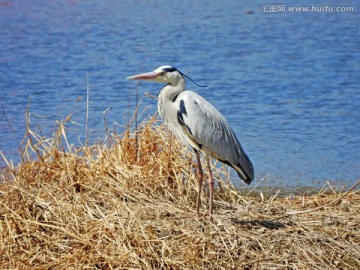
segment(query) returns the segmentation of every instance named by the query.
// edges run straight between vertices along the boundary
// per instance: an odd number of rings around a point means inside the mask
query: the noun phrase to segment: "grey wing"
[[[181,118],[183,128],[187,128],[186,132],[192,137],[191,139],[196,142],[202,152],[208,152],[210,155],[231,166],[237,171],[240,178],[249,184],[254,177],[253,165],[243,149],[235,134],[226,120],[215,107],[199,95],[191,91],[183,91],[178,97],[180,110],[179,108],[178,116]]]

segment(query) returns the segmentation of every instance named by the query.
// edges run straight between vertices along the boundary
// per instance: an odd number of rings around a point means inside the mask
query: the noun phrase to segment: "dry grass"
[[[2,183],[0,189],[0,269],[7,269],[319,269],[360,269],[360,193],[354,190],[346,194],[325,195],[321,193],[308,197],[296,197],[292,199],[272,197],[261,200],[243,195],[230,185],[223,182],[216,191],[213,220],[209,220],[207,215],[197,219],[195,212],[196,182],[195,165],[191,155],[153,119],[143,124],[137,135],[127,133],[111,139],[112,147],[107,147],[105,143],[77,148],[68,143],[64,127],[66,121],[59,123],[58,133],[51,139],[42,138],[28,129],[24,161],[16,167],[9,166],[2,174]],[[207,192],[203,192],[202,213],[207,213]],[[308,210],[306,213],[289,213],[290,210]],[[220,171],[216,170],[217,178],[223,177]],[[29,161],[34,153],[36,161]]]

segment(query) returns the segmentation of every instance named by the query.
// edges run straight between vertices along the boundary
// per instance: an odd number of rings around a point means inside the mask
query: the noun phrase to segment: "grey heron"
[[[186,89],[186,78],[197,84],[186,75],[175,68],[171,66],[161,66],[152,72],[140,74],[128,77],[129,80],[144,80],[165,83],[164,87],[160,91],[158,101],[158,110],[160,115],[164,120],[168,128],[174,133],[176,137],[186,145],[194,150],[198,165],[198,191],[196,205],[196,211],[199,216],[200,200],[203,178],[203,172],[199,153],[202,153],[207,163],[209,175],[209,213],[211,217],[213,209],[213,200],[214,184],[212,172],[210,164],[210,156],[234,168],[239,176],[246,184],[250,184],[254,177],[254,171],[252,163],[242,147],[235,134],[226,120],[223,116],[215,107],[202,97],[196,93]]]

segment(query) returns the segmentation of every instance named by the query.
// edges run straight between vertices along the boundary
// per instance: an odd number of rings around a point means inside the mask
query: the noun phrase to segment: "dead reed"
[[[279,198],[275,196],[259,199],[243,195],[229,184],[222,182],[215,195],[215,212],[211,221],[205,216],[197,218],[195,212],[196,183],[195,165],[191,154],[153,118],[141,124],[136,136],[128,131],[123,135],[111,138],[111,148],[104,143],[76,148],[67,141],[65,129],[66,120],[59,123],[58,133],[52,138],[42,138],[28,128],[23,160],[16,168],[8,162],[8,168],[1,173],[0,200],[0,268],[5,269],[360,269],[360,192],[353,190],[346,194],[327,195],[320,193],[309,197]],[[202,213],[207,213],[207,192],[203,192]],[[216,169],[217,177],[221,182],[222,172]]]

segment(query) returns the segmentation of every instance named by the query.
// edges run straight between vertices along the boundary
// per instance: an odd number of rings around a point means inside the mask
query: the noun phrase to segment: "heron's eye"
[[[167,72],[163,71],[160,73],[159,72],[159,76],[162,76]]]

